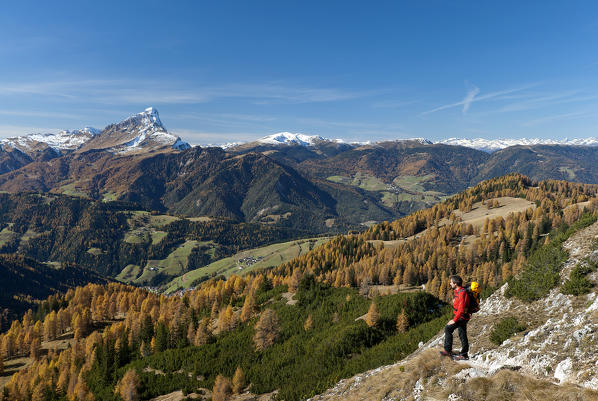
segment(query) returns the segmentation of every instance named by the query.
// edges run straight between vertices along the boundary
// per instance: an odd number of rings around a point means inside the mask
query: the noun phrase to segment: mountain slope
[[[482,399],[543,400],[598,399],[598,382],[595,363],[598,357],[598,353],[594,345],[598,339],[598,293],[595,288],[586,295],[576,296],[563,294],[560,287],[554,288],[545,298],[529,303],[505,296],[508,283],[481,303],[481,310],[472,317],[468,330],[472,352],[470,361],[456,363],[439,357],[438,351],[442,346],[443,335],[439,334],[408,357],[395,363],[344,380],[311,401],[374,399],[457,400]],[[571,235],[564,245],[570,254],[560,273],[560,284],[565,282],[573,268],[580,263],[598,263],[598,222]],[[498,347],[489,341],[490,330],[505,316],[513,316],[526,325],[526,331],[502,342]],[[589,275],[594,285],[598,278],[598,273]]]
[[[395,217],[432,205],[447,195],[463,190],[470,185],[479,168],[490,157],[487,153],[468,148],[444,145],[434,145],[416,140],[407,140],[366,145],[347,144],[328,141],[315,141],[308,146],[293,144],[280,145],[252,144],[226,150],[236,154],[242,154],[249,151],[260,152],[280,162],[291,166],[312,180],[323,185],[333,182],[341,186],[358,188],[378,199],[376,203],[382,207],[392,211]]]
[[[236,156],[231,155],[217,148],[197,148],[177,152],[162,152],[146,154],[130,153],[122,155],[104,151],[77,152],[42,163],[32,163],[18,170],[0,176],[0,189],[12,192],[24,191],[55,192],[87,196],[97,199],[108,198],[134,202],[150,209],[178,213],[187,216],[219,216],[244,221],[269,222],[319,232],[328,230],[324,223],[329,219],[334,219],[335,230],[342,230],[368,220],[385,220],[394,217],[393,212],[378,204],[378,199],[357,189],[325,182],[320,184],[309,180],[295,170],[264,155],[253,153]]]
[[[16,400],[43,380],[42,391],[59,392],[58,377],[63,384],[71,377],[82,377],[85,384],[80,393],[93,392],[97,398],[113,399],[116,382],[126,371],[139,376],[141,385],[135,387],[145,399],[179,390],[206,393],[220,374],[230,378],[240,365],[253,392],[264,393],[279,389],[280,398],[299,401],[348,376],[400,360],[436,334],[450,318],[437,298],[450,300],[449,275],[458,272],[467,280],[474,278],[485,287],[497,286],[515,274],[508,287],[516,288],[530,266],[551,269],[562,256],[559,246],[569,235],[598,217],[598,187],[557,181],[536,182],[524,176],[513,174],[481,183],[437,205],[394,222],[375,225],[363,233],[339,236],[299,257],[274,268],[224,280],[214,277],[180,297],[161,297],[143,290],[118,285],[88,286],[66,295],[68,312],[89,310],[95,321],[109,320],[113,327],[86,340],[95,344],[95,358],[83,354],[94,347],[63,351],[59,367],[43,377],[48,361],[36,362],[13,377],[7,389]],[[460,387],[460,383],[479,373],[425,354],[421,359],[408,360],[377,382],[366,379],[388,369],[379,369],[349,380],[350,385],[342,388],[344,399],[370,399],[364,394],[408,398],[447,399],[450,392],[467,399],[485,399],[490,388],[503,394],[526,394],[527,387],[503,386],[504,381],[488,382],[492,377]],[[486,347],[482,337],[492,329],[482,319],[493,301],[484,302],[478,326],[471,326],[480,348]],[[546,289],[556,273],[552,269],[546,275],[536,275],[530,288]],[[592,319],[593,310],[583,297],[570,304],[588,309],[587,318]],[[540,301],[539,308],[561,308],[561,296],[552,304]],[[191,228],[191,222],[175,221],[169,227]],[[69,370],[78,357],[92,362]],[[486,215],[489,219],[475,226],[470,219]],[[537,334],[549,337],[545,326]],[[70,335],[65,325],[58,334]],[[124,321],[112,322],[113,318],[124,315]],[[594,333],[588,333],[587,339],[591,345]],[[455,375],[462,369],[467,378]],[[531,316],[543,317],[532,309]],[[537,379],[534,384],[549,386]],[[578,323],[593,324],[589,319]],[[516,199],[517,205],[506,204]]]
[[[18,254],[1,254],[0,259],[0,301],[0,332],[4,331],[10,326],[10,322],[17,318],[30,308],[35,309],[35,301],[42,300],[58,292],[64,292],[69,289],[89,283],[107,283],[106,279],[91,271],[74,265],[66,264],[59,269]]]
[[[589,147],[554,145],[538,145],[536,146],[514,146],[493,153],[472,180],[474,182],[513,172],[517,172],[538,180],[549,179],[559,179],[578,182],[593,183],[598,183],[598,170],[596,161],[598,160],[598,147]]]

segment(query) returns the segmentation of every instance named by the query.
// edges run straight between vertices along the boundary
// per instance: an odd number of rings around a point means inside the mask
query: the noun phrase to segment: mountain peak
[[[304,146],[310,146],[317,142],[328,140],[318,135],[309,135],[298,133],[284,132],[280,132],[258,139],[258,142],[268,144],[280,145],[285,144],[296,144]]]
[[[162,123],[157,109],[153,107],[148,107],[143,112],[135,114],[118,123],[110,125],[103,130],[100,134],[95,137],[79,150],[84,151],[95,149],[103,149],[117,153],[123,153],[144,151],[171,148],[177,150],[183,150],[190,147],[187,143],[183,141],[178,137],[169,133]]]
[[[142,129],[146,129],[166,131],[166,129],[162,123],[160,119],[159,114],[157,109],[153,107],[148,107],[142,112],[135,114],[116,124],[118,126],[138,126]]]
[[[153,107],[149,107],[144,110],[144,112],[138,114],[140,114],[146,116],[154,123],[161,125],[162,125],[161,121],[160,120],[158,110]]]

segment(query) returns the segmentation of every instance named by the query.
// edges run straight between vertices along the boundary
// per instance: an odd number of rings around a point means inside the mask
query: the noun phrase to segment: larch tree
[[[310,313],[304,323],[304,330],[307,331],[311,330],[313,327],[313,320],[311,315]]]
[[[34,386],[33,391],[31,395],[31,401],[43,401],[46,399],[45,396],[45,392],[46,388],[43,382],[41,381],[36,385]]]
[[[279,319],[276,313],[271,309],[266,309],[261,315],[261,316],[255,327],[255,334],[253,338],[256,350],[261,351],[272,345],[276,341],[280,334]]]
[[[140,380],[135,369],[129,369],[124,375],[117,385],[117,391],[124,401],[138,401],[139,397],[138,388],[140,384]]]
[[[368,312],[365,319],[366,324],[370,327],[376,326],[378,322],[379,316],[378,310],[375,302],[371,302]]]
[[[30,350],[30,356],[33,360],[37,360],[40,356],[41,350],[41,342],[39,338],[40,337],[36,337],[31,341]]]
[[[255,298],[254,293],[253,291],[249,291],[249,292],[246,296],[241,312],[240,319],[242,322],[246,322],[250,319],[254,312],[255,306]]]
[[[243,371],[240,366],[238,366],[233,377],[232,384],[232,390],[234,394],[240,394],[243,390],[245,387],[245,375]]]
[[[402,309],[397,318],[396,328],[399,333],[404,333],[408,330],[409,326],[409,323],[408,318],[406,314],[405,309]]]
[[[187,334],[186,336],[189,343],[190,344],[194,344],[194,339],[196,330],[195,330],[193,322],[189,322],[187,329]]]
[[[203,318],[199,323],[196,331],[194,336],[193,345],[198,346],[202,345],[207,344],[210,338],[210,333],[208,329],[209,322],[209,318]]]
[[[44,320],[44,324],[43,326],[45,339],[48,341],[54,340],[56,338],[57,330],[57,316],[55,311],[50,312]]]
[[[140,346],[140,354],[143,359],[151,354],[151,348],[145,342],[143,340]]]
[[[218,375],[216,378],[213,390],[212,399],[214,401],[228,401],[232,393],[232,386],[230,380],[222,375]]]

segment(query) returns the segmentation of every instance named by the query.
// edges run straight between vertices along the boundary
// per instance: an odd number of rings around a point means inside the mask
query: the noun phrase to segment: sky
[[[193,144],[215,144],[250,140],[283,131],[360,141],[423,137],[434,141],[446,138],[584,138],[598,135],[598,2],[592,1],[348,1],[143,1],[63,1],[41,2],[24,0],[4,3],[0,17],[0,137],[90,127],[101,128],[152,106],[158,109],[165,128]]]

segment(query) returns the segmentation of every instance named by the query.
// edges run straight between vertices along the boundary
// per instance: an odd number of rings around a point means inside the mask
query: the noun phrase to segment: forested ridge
[[[152,212],[138,211],[139,205],[126,202],[103,202],[72,196],[34,193],[14,194],[0,193],[0,267],[3,271],[0,287],[0,329],[5,330],[10,321],[23,313],[38,301],[57,291],[65,291],[69,288],[91,282],[103,282],[116,276],[126,265],[135,264],[143,266],[151,259],[164,259],[186,241],[196,240],[198,245],[193,248],[187,258],[188,269],[198,268],[211,262],[234,254],[240,250],[252,248],[307,235],[294,229],[254,223],[241,223],[225,219],[210,219],[206,221],[194,221],[167,216],[172,221],[160,227],[163,237],[157,242],[149,236],[132,242],[128,237],[137,226],[134,217],[143,212],[151,220]],[[159,285],[173,277],[159,273],[146,284]]]
[[[30,366],[12,376],[3,396],[10,400],[27,400],[145,399],[179,389],[189,392],[213,389],[217,395],[249,389],[256,394],[279,390],[279,398],[288,400],[303,399],[352,374],[401,359],[433,335],[447,322],[442,302],[449,299],[448,275],[458,273],[468,280],[476,280],[489,289],[511,278],[536,280],[532,268],[579,227],[596,220],[598,206],[596,186],[557,181],[536,182],[516,173],[484,182],[429,209],[423,210],[397,221],[375,225],[364,232],[339,236],[306,254],[273,269],[223,279],[215,278],[180,296],[165,297],[141,289],[114,283],[79,287],[53,297],[39,313],[30,312],[0,337],[0,344],[4,359],[29,354],[34,360]],[[506,197],[525,199],[533,205],[524,210],[490,219],[477,226],[461,220],[473,208],[493,209],[503,207],[497,199]],[[379,285],[404,286],[424,285],[426,291],[388,295],[377,294]],[[61,336],[74,337],[69,348],[42,353],[39,346]],[[289,304],[286,299],[293,294],[298,304]],[[194,234],[188,227],[178,227],[189,235]]]
[[[36,308],[37,301],[58,292],[64,292],[69,289],[89,283],[103,283],[108,282],[105,278],[87,269],[65,263],[58,269],[36,261],[18,254],[0,254],[0,276],[1,280],[0,303],[0,332],[10,327],[10,322],[20,317],[30,308]]]
[[[226,219],[212,219],[208,221],[192,221],[184,219],[176,219],[162,228],[166,235],[156,244],[150,239],[134,242],[127,241],[124,236],[131,228],[130,218],[140,207],[134,203],[93,201],[85,198],[59,195],[21,194],[14,195],[3,193],[0,197],[0,222],[4,235],[0,245],[0,253],[19,253],[40,261],[49,261],[78,264],[106,276],[115,276],[129,263],[142,264],[149,259],[160,259],[186,240],[212,241],[218,245],[215,258],[231,255],[240,250],[298,237],[306,234],[293,229],[255,223],[240,223]],[[88,252],[95,248],[98,252]]]
[[[524,267],[530,251],[551,239],[550,232],[575,223],[585,212],[594,213],[598,210],[597,185],[576,184],[563,181],[545,181],[538,183],[518,174],[511,174],[506,176],[486,181],[431,208],[419,211],[393,222],[375,225],[363,233],[335,238],[332,242],[278,267],[267,273],[274,281],[289,282],[293,276],[300,276],[305,272],[313,273],[319,280],[338,287],[383,284],[425,285],[426,290],[443,299],[448,299],[449,288],[448,281],[450,275],[456,273],[467,279],[474,279],[486,286],[494,287],[519,271]],[[483,207],[488,208],[499,207],[492,199],[506,196],[523,198],[535,203],[536,207],[521,212],[486,220],[480,228],[475,228],[470,224],[462,222],[456,211],[470,211],[474,203],[489,201]],[[592,200],[583,207],[570,207],[576,203]],[[386,247],[379,241],[392,241],[392,246]]]

